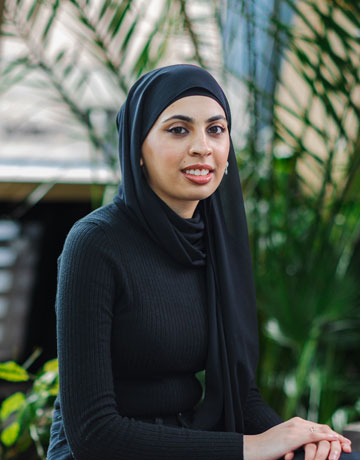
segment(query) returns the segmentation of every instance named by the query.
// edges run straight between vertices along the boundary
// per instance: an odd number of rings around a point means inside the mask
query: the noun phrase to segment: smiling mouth
[[[182,171],[185,172],[183,173],[197,176],[205,176],[209,174],[210,170],[208,169],[187,169]]]
[[[213,175],[213,170],[208,167],[206,168],[194,167],[192,168],[188,168],[181,171],[184,175],[186,179],[193,183],[200,185],[206,184],[212,179]]]

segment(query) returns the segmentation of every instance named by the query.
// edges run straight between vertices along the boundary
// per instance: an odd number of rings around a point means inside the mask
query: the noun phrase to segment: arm
[[[275,412],[262,398],[254,381],[250,388],[244,412],[245,434],[256,434],[261,433],[274,426],[279,424],[283,421]]]
[[[242,459],[243,435],[236,433],[221,433],[181,429],[141,422],[121,416],[117,410],[113,385],[111,354],[112,305],[122,280],[118,278],[109,243],[103,229],[96,224],[87,222],[79,222],[71,231],[66,241],[59,269],[57,301],[57,325],[60,385],[60,400],[66,436],[76,460],[125,459],[133,460],[142,459],[168,460],[169,458],[181,460],[196,459]]]

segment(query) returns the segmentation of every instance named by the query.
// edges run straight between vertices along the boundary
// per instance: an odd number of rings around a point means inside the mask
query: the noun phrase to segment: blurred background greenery
[[[264,398],[285,418],[297,415],[342,429],[347,422],[360,419],[360,198],[360,4],[355,0],[155,0],[146,2],[139,0],[97,0],[37,1],[6,0],[1,3],[2,13],[1,40],[10,42],[17,49],[10,59],[1,53],[0,98],[20,87],[30,88],[56,114],[59,125],[65,126],[71,136],[79,136],[87,141],[95,165],[105,165],[118,176],[117,143],[114,116],[132,83],[143,73],[161,65],[182,62],[196,63],[210,70],[222,83],[230,99],[234,121],[233,135],[246,204],[259,306],[261,357],[257,379]],[[21,450],[33,449],[35,458],[45,458],[52,404],[57,390],[55,363],[51,362],[34,375],[27,372],[29,361],[21,368],[8,364],[0,366],[0,379],[31,381],[27,394],[19,392],[4,403],[1,411],[3,458],[19,458]],[[100,193],[93,193],[93,208],[112,199],[115,178]],[[34,199],[20,204],[33,207]]]

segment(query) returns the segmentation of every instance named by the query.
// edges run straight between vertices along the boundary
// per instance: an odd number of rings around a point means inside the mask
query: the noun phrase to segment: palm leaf
[[[335,353],[342,353],[340,360],[348,377],[346,365],[349,361],[345,351],[336,350],[336,338],[327,335],[326,330],[336,330],[340,320],[356,325],[355,299],[358,294],[350,269],[354,247],[360,236],[360,208],[357,198],[360,192],[359,155],[358,143],[360,120],[358,103],[355,95],[360,83],[358,68],[359,45],[356,33],[360,25],[360,13],[358,5],[347,10],[335,2],[326,2],[283,0],[294,12],[292,24],[283,24],[274,10],[268,17],[257,10],[255,2],[241,2],[242,12],[248,32],[249,73],[247,83],[248,111],[251,117],[246,145],[241,154],[247,168],[244,188],[246,199],[250,204],[248,213],[259,299],[263,323],[267,326],[260,373],[262,388],[269,396],[269,387],[278,396],[280,409],[286,417],[294,414],[309,415],[326,422],[343,399],[332,385],[340,368],[333,358]],[[266,95],[257,86],[259,68],[270,68],[276,81],[274,94]],[[266,123],[266,117],[258,111],[263,103],[269,108],[274,130],[264,152],[261,142],[260,126]],[[260,34],[267,34],[275,43],[276,52],[263,53],[253,45]],[[281,68],[271,68],[276,66],[273,56],[281,56]],[[287,157],[277,156],[277,149],[287,148]],[[344,350],[355,350],[356,342],[348,342]],[[264,201],[267,205],[264,211],[258,209]],[[340,148],[339,137],[346,148]],[[353,379],[350,387],[355,389]]]

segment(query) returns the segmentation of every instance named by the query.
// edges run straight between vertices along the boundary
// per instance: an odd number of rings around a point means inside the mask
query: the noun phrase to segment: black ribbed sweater
[[[241,460],[243,456],[243,434],[236,433],[194,430],[142,422],[132,417],[159,416],[184,412],[194,407],[201,397],[201,387],[194,374],[205,367],[207,343],[206,285],[204,268],[188,268],[177,263],[149,238],[145,231],[119,206],[111,204],[97,210],[75,224],[67,238],[59,266],[58,289],[56,301],[61,411],[67,439],[76,460],[107,460],[232,459]],[[254,385],[249,394],[245,415],[246,433],[253,434],[261,432],[281,421],[262,399]]]

